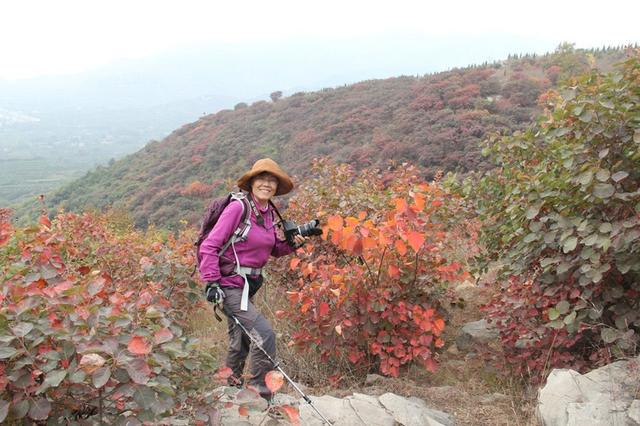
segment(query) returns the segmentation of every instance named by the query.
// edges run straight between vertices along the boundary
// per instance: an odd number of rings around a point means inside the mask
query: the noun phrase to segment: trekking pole
[[[237,317],[223,308],[222,310],[225,315],[233,320],[236,325],[238,325],[243,332],[251,341],[270,361],[273,365],[286,379],[311,407],[320,417],[324,423],[331,426],[332,424],[313,404],[311,400],[283,370],[279,365],[279,363],[274,360],[241,323],[237,318]]]

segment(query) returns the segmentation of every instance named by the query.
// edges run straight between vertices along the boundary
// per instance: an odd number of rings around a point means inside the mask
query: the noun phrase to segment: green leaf
[[[2,399],[1,401],[0,399],[0,422],[2,422],[6,419],[9,409],[10,404],[6,401]]]
[[[597,184],[594,186],[593,193],[596,197],[603,199],[605,199],[609,198],[615,193],[615,189],[613,185],[601,183],[602,184]]]
[[[156,394],[152,389],[147,386],[138,386],[134,394],[134,399],[138,406],[146,410],[152,409],[151,408],[156,399]]]
[[[95,388],[98,389],[104,386],[108,381],[111,375],[111,369],[108,365],[95,371],[92,375],[92,382]]]
[[[552,328],[558,330],[564,328],[564,324],[562,320],[558,319],[554,320],[547,324],[547,325]]]
[[[551,321],[555,320],[559,318],[560,314],[556,308],[549,308],[548,312],[548,316]]]
[[[51,387],[57,387],[67,375],[67,371],[65,370],[55,370],[53,371],[48,373],[45,379],[44,383],[50,386]]]
[[[16,403],[14,403],[10,410],[11,414],[11,416],[20,419],[26,416],[29,411],[29,404],[28,400],[22,400]]]
[[[566,101],[570,101],[576,98],[576,90],[574,89],[565,89],[560,92],[562,98]]]
[[[608,109],[614,109],[615,106],[614,105],[610,100],[602,100],[598,102],[601,103],[599,104]]]
[[[575,320],[577,313],[574,311],[565,317],[563,321],[565,325],[569,325],[573,323]]]
[[[13,332],[17,337],[23,337],[27,335],[33,328],[33,324],[28,322],[22,322],[11,328]]]
[[[570,169],[573,165],[574,161],[573,157],[569,157],[571,158],[568,158],[563,161],[563,165],[566,169]]]
[[[559,264],[557,268],[557,272],[558,274],[562,274],[566,272],[571,268],[571,264],[567,262],[563,262]]]
[[[599,236],[597,241],[596,246],[603,249],[605,252],[611,245],[611,240],[609,237],[603,236]]]
[[[526,214],[526,218],[530,220],[531,220],[537,216],[541,208],[544,203],[540,202],[530,206],[527,210]]]
[[[29,412],[29,417],[34,420],[46,420],[49,416],[50,411],[51,413],[51,404],[46,398],[42,397],[36,399],[32,401],[31,406]]]
[[[540,262],[540,266],[543,268],[547,267],[547,266],[557,262],[559,261],[558,258],[543,258]]]
[[[30,273],[24,277],[24,283],[27,284],[39,280],[41,277],[40,273],[36,272],[31,272],[33,273]]]
[[[12,335],[0,335],[0,342],[5,343],[9,343],[15,339],[16,337]]]
[[[539,232],[542,227],[542,223],[541,222],[533,221],[529,223],[529,230],[532,232]]]
[[[608,327],[606,327],[601,329],[601,337],[605,343],[612,343],[616,341],[620,336],[620,334],[618,330]]]
[[[586,110],[579,116],[579,120],[585,123],[589,123],[592,121],[593,117],[593,112],[590,110]]]
[[[618,182],[626,178],[629,174],[625,171],[619,171],[615,173],[614,173],[612,177],[612,180],[617,183]]]
[[[591,246],[595,244],[596,243],[599,236],[597,233],[594,233],[589,235],[583,240],[583,244],[586,246]]]
[[[4,347],[0,347],[0,359],[4,359],[9,358],[18,353],[18,350],[10,346],[2,346]]]
[[[601,182],[605,182],[609,179],[610,175],[610,173],[608,170],[604,169],[600,169],[596,174],[596,178]]]
[[[604,234],[609,233],[612,231],[612,227],[611,223],[607,222],[603,222],[599,227],[599,232],[603,233]]]
[[[592,182],[593,176],[593,172],[589,170],[579,175],[577,179],[579,183],[585,186],[588,185]]]
[[[560,314],[564,315],[565,314],[569,311],[570,305],[568,301],[564,300],[556,304],[556,308]]]
[[[573,236],[566,239],[563,245],[563,251],[564,253],[568,253],[572,251],[576,248],[577,242],[577,237]]]
[[[83,383],[86,377],[86,373],[82,370],[79,369],[70,375],[69,380],[72,383]]]

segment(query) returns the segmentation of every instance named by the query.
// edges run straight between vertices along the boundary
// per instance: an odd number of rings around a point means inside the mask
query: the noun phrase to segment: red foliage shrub
[[[323,359],[336,361],[347,360],[364,372],[375,366],[385,375],[398,376],[402,366],[415,361],[433,371],[436,367],[434,352],[445,343],[440,336],[445,325],[438,298],[447,283],[466,276],[460,264],[444,259],[442,248],[446,245],[447,225],[458,202],[437,184],[420,182],[410,167],[384,173],[369,171],[355,178],[351,169],[318,163],[323,167],[322,176],[303,187],[291,201],[289,213],[309,217],[312,205],[325,220],[323,241],[306,245],[300,257],[292,259],[282,279],[290,284],[287,296],[293,308],[279,314],[295,324],[298,331],[292,337],[292,344],[302,350],[318,350]]]

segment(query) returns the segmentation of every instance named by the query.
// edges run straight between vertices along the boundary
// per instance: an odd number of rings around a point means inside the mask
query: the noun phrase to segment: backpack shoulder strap
[[[238,226],[227,242],[222,246],[218,254],[220,255],[226,251],[230,245],[236,242],[236,241],[246,239],[251,226],[251,218],[250,218],[247,195],[243,192],[230,193],[231,201],[236,200],[240,202],[242,206],[242,212],[240,222]]]

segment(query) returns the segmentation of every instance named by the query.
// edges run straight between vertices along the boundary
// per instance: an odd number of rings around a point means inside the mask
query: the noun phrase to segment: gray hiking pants
[[[225,365],[233,370],[235,384],[241,382],[246,359],[251,353],[250,374],[249,384],[257,388],[262,396],[270,397],[270,393],[266,387],[264,378],[267,372],[273,370],[273,364],[261,350],[252,344],[250,340],[232,319],[228,318],[229,349]],[[275,335],[270,324],[263,315],[258,312],[250,298],[247,311],[240,311],[242,289],[236,288],[222,288],[225,294],[224,305],[226,311],[233,314],[267,353],[275,360],[276,352]]]

